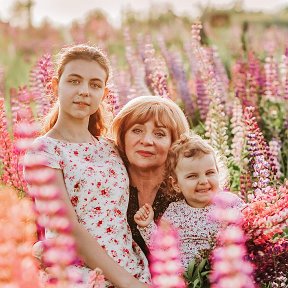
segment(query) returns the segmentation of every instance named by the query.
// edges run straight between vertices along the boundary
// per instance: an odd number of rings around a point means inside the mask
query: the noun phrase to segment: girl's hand
[[[138,226],[143,227],[145,227],[149,225],[153,220],[154,216],[154,212],[152,206],[146,203],[147,204],[143,205],[136,213],[135,212],[134,219]]]

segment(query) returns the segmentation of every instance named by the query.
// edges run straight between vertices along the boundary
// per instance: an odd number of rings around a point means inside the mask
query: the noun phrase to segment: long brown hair
[[[92,46],[84,44],[73,45],[73,46],[62,49],[58,55],[57,67],[56,72],[56,76],[59,80],[63,73],[66,64],[71,61],[80,59],[84,60],[95,61],[104,69],[107,75],[106,79],[105,84],[106,85],[110,75],[110,64],[108,59],[105,55],[99,48]],[[105,123],[105,110],[103,106],[103,100],[96,112],[90,116],[89,121],[88,129],[93,136],[99,136],[104,134],[107,130]],[[44,134],[51,130],[57,121],[59,113],[59,103],[60,102],[56,101],[50,112],[45,116],[43,127],[41,132]]]

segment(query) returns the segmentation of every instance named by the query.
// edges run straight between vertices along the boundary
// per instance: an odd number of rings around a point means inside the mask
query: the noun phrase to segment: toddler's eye
[[[197,175],[193,174],[192,175],[188,175],[187,179],[188,178],[194,179],[197,178]]]
[[[217,172],[213,171],[209,171],[208,170],[207,175],[213,175]]]

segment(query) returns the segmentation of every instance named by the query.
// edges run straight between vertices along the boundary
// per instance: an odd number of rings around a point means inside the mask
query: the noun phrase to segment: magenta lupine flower
[[[49,275],[48,282],[55,287],[68,287],[81,281],[81,276],[75,277],[75,272],[72,278],[69,270],[69,266],[77,261],[75,241],[71,233],[71,225],[66,215],[66,211],[61,198],[61,193],[57,187],[53,183],[55,177],[54,172],[49,169],[45,168],[46,159],[42,157],[33,155],[33,157],[28,157],[22,162],[25,167],[25,180],[31,185],[31,189],[26,190],[32,198],[37,200],[37,206],[34,207],[37,214],[37,224],[50,230],[57,234],[57,238],[44,241],[44,250],[42,258],[45,266],[49,266]],[[34,146],[32,143],[38,131],[38,126],[36,122],[28,123],[29,115],[24,119],[25,113],[22,113],[23,119],[15,127],[16,142],[15,146],[19,152],[20,157],[28,149],[35,152],[43,148]]]
[[[151,259],[151,266],[150,266],[152,277],[152,288],[182,288],[186,287],[184,280],[182,276],[183,270],[181,263],[179,249],[179,241],[177,232],[167,221],[161,220],[156,231],[152,236],[151,243],[152,243],[151,250],[150,261]]]
[[[12,185],[11,177],[15,172],[14,165],[11,165],[11,164],[13,157],[13,145],[8,132],[7,120],[5,112],[4,102],[4,98],[0,98],[0,158],[3,166],[2,169],[1,182],[5,184]]]
[[[218,245],[212,253],[212,270],[210,278],[211,288],[225,288],[229,287],[240,288],[254,288],[255,286],[252,275],[253,273],[253,265],[246,259],[247,251],[245,245],[246,237],[241,227],[242,217],[240,211],[234,208],[229,208],[229,200],[224,196],[217,195],[214,200],[217,208],[213,216],[218,221],[223,224],[222,230],[219,233],[217,240]]]
[[[246,107],[244,111],[244,118],[246,134],[247,142],[247,149],[249,152],[249,156],[254,179],[255,179],[254,183],[252,184],[254,188],[254,196],[260,195],[269,185],[272,177],[275,175],[275,165],[271,159],[271,153],[262,133],[259,127],[253,114],[255,108],[251,107]],[[250,196],[253,197],[253,195]]]
[[[152,92],[153,95],[157,95],[161,96],[165,98],[169,98],[168,84],[167,81],[168,76],[166,64],[165,64],[164,60],[159,57],[155,56],[155,51],[152,44],[146,44],[145,46],[144,55],[145,77],[147,86],[149,87]]]
[[[279,99],[281,94],[280,91],[280,85],[278,71],[278,64],[272,55],[271,57],[266,57],[265,62],[264,69],[265,67],[265,89],[264,93],[266,98],[269,99]]]
[[[77,258],[75,241],[71,233],[71,225],[69,220],[66,215],[66,211],[61,198],[61,192],[59,190],[53,183],[55,175],[51,169],[45,169],[44,165],[47,159],[33,156],[26,159],[24,164],[26,169],[26,180],[32,186],[29,190],[31,196],[37,200],[37,205],[35,209],[37,213],[37,222],[39,226],[50,230],[57,234],[57,238],[47,239],[43,241],[43,247],[44,249],[42,259],[44,266],[49,267],[48,283],[53,286],[55,283],[55,287],[69,287],[77,283],[82,283],[81,275],[71,274],[69,266],[77,262]],[[36,151],[43,148],[41,147],[33,147],[30,151]]]
[[[288,209],[288,183],[287,181],[277,189],[273,187],[268,187],[265,192],[264,192],[256,198],[252,199],[243,210],[242,212],[244,216],[243,227],[248,239],[247,244],[249,254],[249,258],[256,265],[255,274],[255,278],[258,284],[272,285],[273,282],[281,284],[284,288],[288,283],[288,279],[279,282],[283,275],[287,274],[288,265],[287,261],[288,257],[288,239],[283,236],[284,229],[287,229]]]
[[[280,78],[281,84],[281,88],[282,98],[287,101],[288,99],[288,55],[287,51],[288,51],[287,47],[285,52],[286,52],[282,57],[280,65],[280,74],[281,80]]]
[[[38,61],[35,66],[30,73],[30,87],[33,100],[36,104],[36,109],[37,117],[41,118],[46,115],[56,100],[52,92],[51,81],[54,72],[52,58],[51,60],[51,55],[47,54],[41,57]]]
[[[282,175],[280,161],[281,154],[280,156],[281,146],[281,142],[279,139],[273,138],[269,143],[270,153],[271,151],[271,157],[273,162],[275,166],[275,173],[276,179],[280,179],[280,178]]]

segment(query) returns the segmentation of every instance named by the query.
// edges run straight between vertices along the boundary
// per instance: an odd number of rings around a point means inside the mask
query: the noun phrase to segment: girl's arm
[[[67,209],[67,216],[71,222],[72,228],[72,233],[75,239],[76,244],[78,252],[81,256],[86,265],[92,269],[99,268],[102,270],[105,277],[116,286],[120,288],[148,288],[149,286],[141,282],[135,278],[128,272],[114,261],[105,251],[98,243],[89,232],[85,229],[83,225],[79,223],[75,212],[69,198],[66,188],[62,172],[63,171],[58,169],[48,168],[54,170],[56,174],[55,184],[57,185],[62,192],[61,196],[65,205]],[[45,167],[46,169],[49,167]]]

